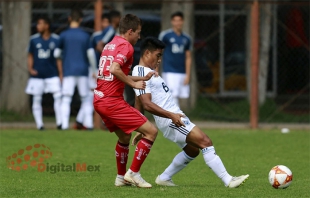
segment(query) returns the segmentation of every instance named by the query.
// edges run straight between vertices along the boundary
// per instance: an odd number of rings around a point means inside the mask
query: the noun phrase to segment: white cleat
[[[140,173],[135,173],[130,170],[128,170],[125,175],[124,178],[124,180],[132,184],[133,185],[134,185],[141,188],[150,188],[153,186],[147,182],[142,178]]]
[[[230,182],[227,187],[232,188],[236,188],[238,187],[245,182],[245,180],[249,177],[248,173],[247,175],[243,175],[238,177],[232,177],[231,181]]]
[[[115,182],[115,186],[119,187],[124,186],[131,186],[131,183],[128,182],[123,179],[125,178],[122,178],[116,177]]]
[[[164,181],[166,180],[162,180],[161,181],[160,176],[157,176],[156,180],[155,181],[156,184],[162,186],[177,186],[177,185],[173,183],[172,179],[168,180]]]

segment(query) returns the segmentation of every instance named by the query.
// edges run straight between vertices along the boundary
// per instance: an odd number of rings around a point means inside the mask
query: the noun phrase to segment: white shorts
[[[32,95],[41,95],[44,93],[55,93],[61,91],[61,83],[59,77],[52,77],[50,78],[43,79],[37,78],[30,78],[28,81],[27,86],[25,90],[26,93]]]
[[[173,96],[173,97],[180,98],[189,98],[190,91],[190,87],[189,84],[185,85],[184,86],[184,81],[186,77],[186,74],[177,73],[165,72],[162,75],[163,78],[170,90]]]
[[[89,88],[91,89],[95,89],[97,86],[97,79],[93,77],[93,72],[91,68],[89,68],[89,78],[88,76],[89,82]]]
[[[176,125],[174,125],[170,119],[164,118],[157,118],[156,120],[155,118],[157,127],[162,131],[164,137],[169,140],[175,143],[181,148],[183,149],[187,144],[186,141],[187,136],[190,132],[196,125],[190,121],[188,117],[183,117],[185,118],[181,118],[183,122],[185,125],[185,127],[176,127]]]
[[[77,86],[80,97],[86,97],[88,94],[90,89],[89,86],[89,80],[87,76],[67,76],[63,78],[62,90],[62,94],[65,96],[73,96],[76,85]]]

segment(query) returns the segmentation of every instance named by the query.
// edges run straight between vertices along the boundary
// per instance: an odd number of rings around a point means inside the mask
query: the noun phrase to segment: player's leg
[[[77,81],[77,85],[80,97],[81,97],[81,105],[80,109],[81,109],[84,115],[84,118],[82,122],[85,127],[90,130],[93,129],[93,95],[92,91],[90,94],[89,82],[88,81],[88,77],[84,76],[80,76]]]
[[[153,186],[152,185],[145,181],[141,176],[139,172],[142,165],[148,155],[155,140],[157,136],[158,131],[156,127],[149,121],[145,119],[147,121],[135,130],[143,134],[144,136],[139,142],[136,147],[134,157],[131,165],[129,170],[126,172],[125,176],[125,180],[139,187],[149,188]]]
[[[61,129],[61,101],[62,97],[61,90],[61,83],[59,77],[51,77],[53,78],[49,78],[45,79],[45,83],[46,87],[45,88],[45,92],[54,94],[53,95],[54,101],[54,109],[56,121],[56,125],[58,129]]]
[[[72,97],[74,93],[74,89],[76,85],[76,78],[73,76],[68,76],[63,78],[62,92],[63,98],[62,96],[61,113],[62,129],[64,130],[69,128],[69,124],[70,112],[71,108],[70,107],[72,99]]]
[[[162,75],[164,80],[172,95],[174,99],[176,104],[179,106],[179,99],[180,83],[182,83],[179,75],[175,73],[167,72],[166,73],[162,73],[164,74]]]
[[[128,159],[129,147],[129,145],[131,137],[131,133],[129,134],[124,133],[122,130],[118,129],[119,130],[115,130],[115,134],[118,136],[118,140],[115,149],[116,160],[117,166],[117,176],[115,182],[115,186],[123,186],[130,185],[130,183],[129,183],[124,180],[124,176],[127,170],[126,167]]]
[[[184,108],[184,110],[187,110],[189,105],[188,104],[188,99],[190,95],[190,86],[189,84],[185,85],[184,86],[184,81],[186,77],[186,74],[178,74],[180,81],[179,92],[179,96],[178,94],[179,99],[180,107]]]
[[[32,111],[35,121],[36,125],[39,130],[43,130],[44,128],[43,120],[42,115],[42,97],[44,90],[44,81],[43,79],[31,78],[28,81],[28,83],[25,92],[28,94],[33,95],[32,102]]]
[[[173,176],[182,170],[194,159],[199,155],[199,150],[198,148],[188,144],[186,144],[182,151],[175,156],[172,162],[165,170],[162,174],[157,177],[155,181],[158,185],[167,186],[177,186],[173,183],[172,178]]]
[[[225,185],[225,186],[232,187],[237,187],[243,183],[248,177],[248,175],[246,175],[238,177],[232,177],[227,171],[222,161],[218,155],[216,154],[215,149],[210,138],[204,133],[196,126],[190,131],[190,132],[187,137],[186,142],[200,149],[201,149],[203,157],[205,161],[205,162],[216,175],[222,180]]]

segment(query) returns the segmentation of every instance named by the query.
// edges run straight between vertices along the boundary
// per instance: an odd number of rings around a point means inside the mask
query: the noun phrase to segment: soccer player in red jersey
[[[140,187],[149,188],[153,186],[145,181],[141,176],[139,172],[140,168],[147,156],[158,133],[157,128],[143,115],[139,111],[132,107],[124,100],[123,95],[125,84],[137,89],[143,90],[146,86],[144,81],[148,80],[153,76],[154,72],[150,72],[146,77],[139,77],[127,76],[133,63],[133,55],[134,51],[133,47],[140,37],[141,27],[141,21],[136,15],[128,14],[121,19],[119,28],[120,36],[115,36],[111,42],[105,45],[99,61],[99,70],[97,82],[97,87],[94,91],[94,107],[96,111],[101,117],[110,132],[114,132],[119,138],[115,149],[118,173],[115,182],[115,186],[134,185]],[[145,135],[137,145],[132,163],[129,170],[126,173],[126,167],[129,150],[129,144],[132,131],[137,131]]]

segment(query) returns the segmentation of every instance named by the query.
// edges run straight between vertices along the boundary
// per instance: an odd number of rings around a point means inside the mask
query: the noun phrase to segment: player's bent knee
[[[201,143],[200,141],[201,148],[205,148],[213,145],[212,141],[208,136],[204,134],[202,138],[201,139]]]

